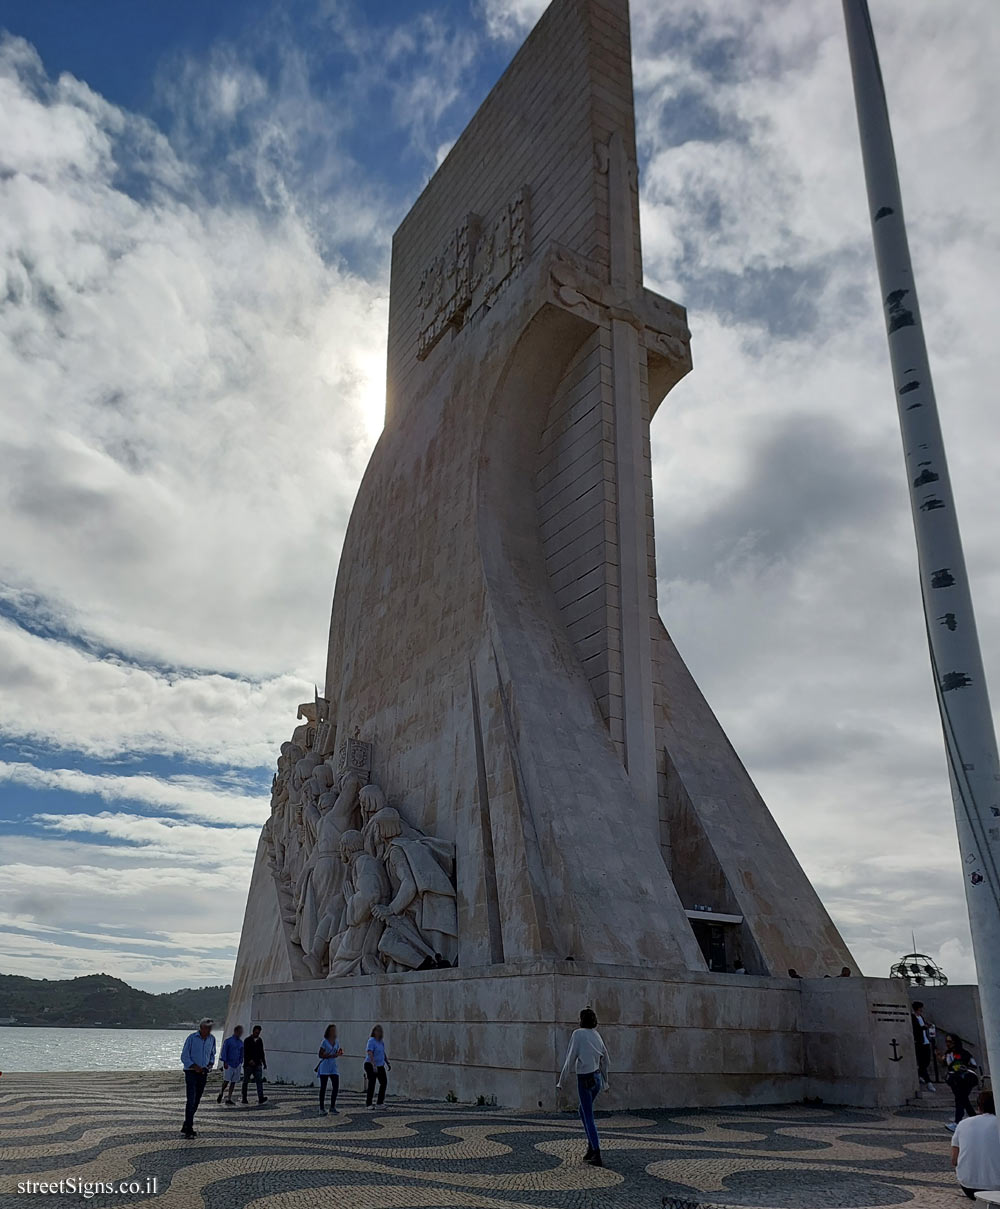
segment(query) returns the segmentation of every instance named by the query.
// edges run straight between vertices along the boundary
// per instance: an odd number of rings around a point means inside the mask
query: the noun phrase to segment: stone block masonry
[[[853,959],[673,645],[658,613],[649,428],[666,394],[692,368],[685,309],[643,287],[627,0],[554,0],[397,230],[392,247],[386,424],[359,490],[337,571],[324,692],[300,707],[300,724],[282,750],[248,901],[230,1015],[267,1021],[280,1069],[298,1079],[317,1025],[335,1019],[354,1045],[375,1020],[391,1025],[407,1053],[397,1077],[411,1095],[480,1094],[484,1080],[501,1102],[532,1107],[549,1095],[566,1032],[588,999],[616,1032],[621,1104],[665,1103],[663,1084],[689,1104],[756,1103],[808,1093],[873,1105],[905,1100],[913,1062],[886,1065],[891,1048],[867,1008],[867,981],[821,985]],[[787,968],[821,982],[790,982]],[[738,959],[753,977],[731,974]]]

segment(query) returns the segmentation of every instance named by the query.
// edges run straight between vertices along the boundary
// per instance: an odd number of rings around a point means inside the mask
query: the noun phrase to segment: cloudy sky
[[[138,7],[115,0],[0,0],[0,960],[0,971],[60,978],[104,969],[149,990],[229,981],[274,753],[321,675],[337,557],[355,489],[381,423],[390,234],[545,4],[536,0],[239,0],[150,0]],[[646,283],[689,306],[696,369],[660,408],[653,439],[661,613],[866,974],[883,974],[915,936],[957,982],[974,977],[954,828],[921,618],[911,525],[878,298],[839,5],[776,0],[632,0]],[[911,240],[989,674],[1000,697],[1000,588],[995,471],[1000,434],[993,354],[1000,311],[1000,156],[994,106],[1000,11],[994,0],[871,0],[893,117]]]

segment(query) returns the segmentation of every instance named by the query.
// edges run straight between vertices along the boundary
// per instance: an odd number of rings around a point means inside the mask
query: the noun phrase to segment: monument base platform
[[[405,1097],[474,1101],[479,1097],[518,1109],[555,1109],[565,1102],[554,1083],[581,1007],[593,1006],[612,1058],[611,1090],[601,1105],[610,1109],[779,1103],[817,1097],[828,1103],[876,1107],[899,1106],[916,1092],[917,1079],[906,990],[897,980],[864,978],[786,979],[598,965],[568,961],[419,972],[255,986],[251,1018],[239,1023],[263,1025],[270,1079],[302,1084],[313,1081],[320,1039],[327,1024],[335,1022],[345,1055],[340,1061],[342,1084],[361,1084],[364,1049],[374,1023],[383,1024],[391,1066],[391,1091]]]

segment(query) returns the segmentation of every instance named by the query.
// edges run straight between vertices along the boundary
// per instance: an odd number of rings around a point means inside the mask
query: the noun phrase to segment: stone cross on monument
[[[230,1011],[264,1020],[287,1053],[286,1077],[309,1076],[305,1022],[336,1019],[348,1054],[376,1018],[393,1029],[393,1052],[413,1056],[398,1078],[415,1094],[471,1093],[484,1067],[500,1102],[534,1106],[551,1096],[551,1076],[568,1024],[589,1001],[628,1052],[616,1081],[622,1103],[663,1103],[665,1074],[680,1103],[716,1103],[817,1094],[858,1103],[904,1099],[899,1068],[874,1055],[871,1030],[908,1020],[897,988],[821,979],[855,963],[667,635],[657,609],[649,425],[666,393],[691,367],[685,310],[643,287],[627,0],[555,0],[398,228],[392,246],[386,423],[359,490],[337,573],[325,684],[281,755],[251,886]],[[828,1041],[821,1076],[802,1043],[812,1033],[842,1040],[850,1075]]]

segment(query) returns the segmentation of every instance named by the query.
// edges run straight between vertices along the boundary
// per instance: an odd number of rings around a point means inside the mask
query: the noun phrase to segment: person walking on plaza
[[[594,1102],[601,1091],[608,1088],[609,1055],[606,1046],[597,1029],[597,1016],[589,1006],[580,1012],[580,1027],[573,1032],[562,1069],[557,1082],[557,1088],[562,1089],[564,1083],[572,1074],[576,1074],[580,1113],[588,1143],[584,1160],[598,1167],[603,1166],[599,1137],[594,1117]]]
[[[337,1060],[344,1053],[337,1041],[337,1026],[331,1023],[325,1031],[318,1052],[319,1062],[316,1069],[320,1079],[319,1108],[320,1115],[328,1115],[325,1106],[326,1089],[328,1081],[331,1087],[330,1100],[330,1114],[338,1115],[336,1104],[339,1088],[339,1073]]]
[[[379,1086],[377,1106],[384,1105],[387,1083],[387,1071],[392,1069],[387,1057],[383,1037],[382,1025],[376,1025],[372,1030],[366,1049],[364,1068],[366,1079],[366,1106],[374,1111],[373,1099],[376,1081]]]
[[[911,1022],[915,1047],[919,1081],[922,1085],[926,1085],[928,1091],[935,1092],[935,1087],[930,1078],[929,1069],[932,1054],[929,1030],[929,1026],[923,1013],[924,1005],[921,1001],[914,1001],[911,1010]]]
[[[227,1105],[233,1106],[234,1102],[232,1098],[236,1083],[240,1077],[244,1053],[244,1044],[242,1040],[243,1026],[235,1025],[231,1036],[223,1042],[220,1058],[223,1064],[223,1083],[217,1101],[221,1104],[225,1095]]]
[[[258,1099],[258,1103],[262,1104],[269,1098],[263,1094],[263,1072],[266,1068],[266,1059],[263,1041],[261,1035],[261,1025],[254,1025],[250,1036],[244,1043],[244,1051],[243,1058],[244,1070],[242,1084],[242,1104],[248,1104],[248,1085],[251,1077],[255,1079]]]
[[[955,1129],[952,1141],[951,1162],[962,1190],[969,1199],[975,1199],[976,1192],[1000,1189],[1000,1124],[995,1114],[994,1094],[990,1091],[981,1091],[978,1097],[978,1115],[965,1117]]]
[[[964,1116],[974,1116],[969,1094],[979,1083],[976,1061],[965,1048],[959,1036],[948,1034],[946,1038],[947,1051],[945,1055],[945,1065],[948,1071],[946,1082],[953,1092],[955,1103],[955,1122],[945,1125],[952,1133],[955,1129]]]
[[[216,1057],[216,1041],[211,1032],[213,1021],[207,1018],[200,1020],[199,1029],[188,1036],[182,1049],[181,1060],[185,1075],[186,1093],[186,1105],[184,1123],[181,1128],[182,1135],[191,1138],[197,1136],[193,1126],[194,1116],[203,1094],[208,1075],[214,1065]]]

